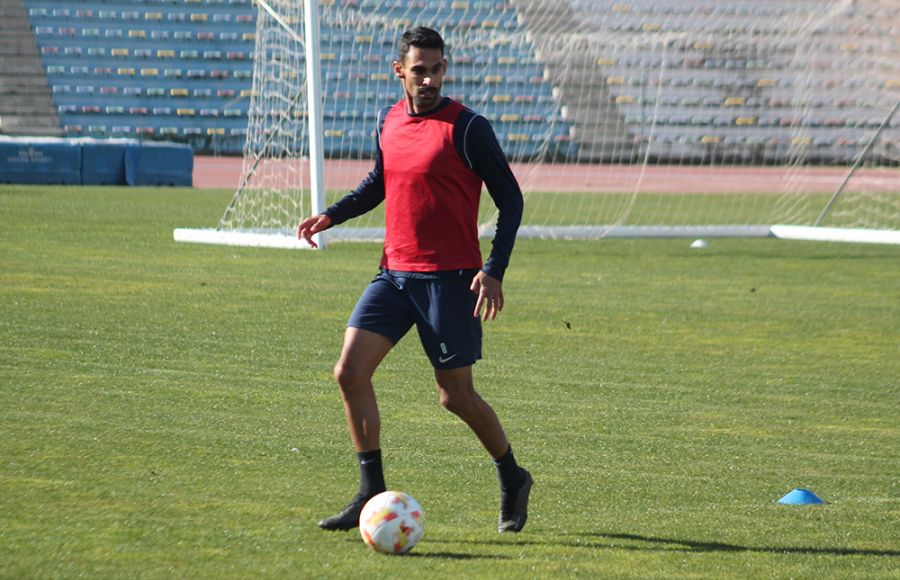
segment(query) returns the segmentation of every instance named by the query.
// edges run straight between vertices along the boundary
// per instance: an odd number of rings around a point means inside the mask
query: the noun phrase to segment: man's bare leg
[[[501,488],[500,511],[498,528],[499,532],[518,532],[523,528],[527,519],[527,509],[532,480],[530,473],[517,465],[512,450],[498,417],[489,404],[475,392],[471,366],[448,370],[435,369],[435,376],[442,406],[460,417],[474,432],[493,459],[496,466]]]
[[[471,366],[447,370],[435,368],[435,376],[441,405],[459,417],[472,429],[492,458],[498,459],[508,450],[509,444],[499,419],[490,405],[475,391]]]
[[[363,452],[380,448],[380,417],[372,380],[375,371],[394,344],[386,337],[371,331],[350,327],[346,329],[341,356],[334,369],[334,376],[340,388],[349,431],[356,451]]]
[[[318,523],[321,528],[331,530],[348,530],[357,526],[360,511],[368,499],[385,489],[380,446],[380,417],[372,380],[375,370],[393,346],[393,342],[381,335],[366,330],[349,327],[346,331],[341,356],[333,372],[340,388],[347,424],[358,458],[360,469],[360,488],[357,494],[343,511]]]

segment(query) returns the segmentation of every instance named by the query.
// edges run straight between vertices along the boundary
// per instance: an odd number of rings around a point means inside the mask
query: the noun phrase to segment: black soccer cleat
[[[527,511],[530,491],[533,483],[532,475],[527,471],[523,469],[524,475],[524,479],[522,484],[519,488],[512,490],[501,490],[501,503],[498,530],[500,532],[518,532],[522,530],[527,520]]]
[[[319,521],[318,525],[321,529],[333,531],[347,531],[358,527],[360,514],[365,505],[370,498],[358,495],[351,500],[344,510],[337,514]]]

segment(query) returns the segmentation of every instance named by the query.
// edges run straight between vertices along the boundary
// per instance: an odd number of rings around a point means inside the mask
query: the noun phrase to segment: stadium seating
[[[660,158],[705,158],[712,151],[735,156],[783,155],[788,147],[812,147],[830,159],[850,159],[881,119],[872,112],[900,94],[900,73],[895,64],[884,79],[865,70],[866,76],[850,74],[866,47],[864,36],[844,20],[834,19],[814,30],[818,56],[805,87],[797,87],[791,51],[761,54],[752,45],[719,50],[717,39],[735,34],[765,37],[789,33],[786,23],[809,3],[772,0],[738,0],[717,5],[703,0],[666,1],[569,0],[584,31],[601,31],[606,43],[583,57],[597,68],[595,85],[579,90],[593,93],[591,106],[609,111],[608,126],[591,128],[581,122],[554,55],[537,55],[528,41],[486,44],[478,40],[450,49],[451,65],[444,92],[481,111],[493,124],[501,143],[516,157],[532,157],[551,147],[553,156],[589,159],[592,141],[616,135],[628,143],[622,150],[636,159],[651,142]],[[89,0],[69,7],[52,0],[24,0],[65,134],[177,139],[191,144],[196,150],[239,153],[246,138],[254,58],[256,8],[250,0]],[[386,5],[378,0],[322,1],[322,73],[326,98],[325,125],[326,156],[372,154],[374,111],[397,98],[399,92],[389,69],[396,39],[393,32],[348,24],[336,11],[356,10],[359,23],[376,18]],[[426,19],[442,29],[468,31],[498,30],[525,38],[528,15],[508,2],[477,0],[413,0],[397,3],[409,24]],[[895,9],[883,23],[867,16],[865,33],[888,39],[897,26]],[[632,41],[638,37],[666,39],[663,53]],[[303,71],[283,70],[282,76],[297,78]],[[894,127],[885,137],[890,144],[898,141]]]
[[[241,151],[248,99],[252,70],[253,38],[244,34],[253,32],[255,10],[248,0],[191,4],[140,0],[136,1],[110,0],[83,3],[77,7],[60,7],[56,1],[26,0],[26,7],[45,66],[61,124],[68,136],[112,134],[118,137],[159,137],[187,142],[199,150]],[[240,110],[241,114],[225,116],[218,113],[227,106],[230,111]],[[98,94],[103,96],[102,106],[98,106]]]
[[[255,35],[255,8],[249,0],[174,3],[155,0],[93,0],[76,7],[61,7],[51,0],[25,0],[29,16],[46,68],[62,125],[68,135],[104,135],[115,129],[116,136],[153,136],[184,140],[198,149],[240,153],[246,132]],[[568,127],[562,120],[541,68],[531,54],[511,54],[476,47],[454,53],[454,74],[448,78],[448,93],[481,108],[486,117],[494,123],[500,140],[529,154],[540,145],[548,130],[541,125],[549,118],[559,121],[552,131],[564,148],[569,149]],[[397,88],[388,70],[396,38],[329,28],[327,14],[323,20],[322,45],[325,92],[338,97],[328,101],[325,113],[326,155],[372,154],[374,109],[397,98]],[[444,27],[515,29],[517,16],[511,6],[501,6],[498,17],[486,21],[472,17],[472,6],[494,10],[494,4],[481,2],[426,3],[410,2],[411,10],[428,8],[432,19]],[[370,111],[351,111],[360,85],[366,86]],[[509,67],[510,74],[483,74],[487,59]],[[525,99],[541,99],[541,114],[525,116]],[[377,2],[361,1],[357,7],[362,14],[380,10]],[[346,55],[348,39],[366,49]],[[482,98],[495,93],[509,97],[504,99]],[[104,106],[96,105],[98,90],[103,96]],[[469,95],[472,87],[489,90]]]
[[[757,158],[760,147],[772,145],[772,158],[783,158],[785,145],[811,148],[810,158],[842,162],[853,160],[859,146],[900,96],[881,75],[900,76],[896,62],[887,64],[858,56],[867,49],[889,61],[891,53],[900,58],[896,45],[886,55],[883,41],[895,34],[900,18],[900,9],[885,2],[854,3],[843,8],[841,15],[811,28],[808,19],[811,2],[782,2],[775,0],[740,0],[718,4],[701,0],[662,3],[655,0],[632,0],[626,3],[603,0],[571,0],[572,9],[583,22],[583,29],[603,31],[596,61],[606,75],[606,91],[638,143],[647,142],[651,133],[658,156],[667,159],[697,159],[708,155],[710,148],[727,155]],[[808,54],[789,50],[759,50],[765,42],[784,45],[801,25],[810,36]],[[743,45],[732,42],[736,34],[759,40]],[[869,111],[871,125],[850,116]],[[641,156],[645,147],[638,147],[634,153]],[[858,94],[870,95],[861,103]],[[647,49],[655,44],[666,50]],[[884,139],[894,138],[886,131]]]

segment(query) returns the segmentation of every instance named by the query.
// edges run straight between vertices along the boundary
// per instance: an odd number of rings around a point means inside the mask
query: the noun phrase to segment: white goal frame
[[[854,160],[842,182],[833,193],[827,205],[813,226],[780,225],[635,226],[613,223],[606,225],[523,225],[519,231],[519,237],[565,239],[640,238],[751,238],[772,237],[781,239],[870,243],[900,244],[900,231],[854,228],[820,227],[822,222],[872,148],[884,128],[888,126],[900,104],[898,100]],[[305,115],[308,128],[310,208],[313,216],[325,210],[325,158],[319,16],[318,0],[303,0],[305,39],[299,36],[267,0],[254,0],[259,7],[271,16],[284,31],[305,49],[307,108]],[[295,249],[308,249],[308,244],[297,238],[296,231],[285,228],[230,230],[219,228],[178,228],[173,231],[174,241],[232,246]],[[314,236],[319,248],[325,248],[328,241],[381,241],[385,231],[379,227],[344,227],[330,229]],[[233,206],[257,169],[260,159],[256,159],[245,172],[229,208]],[[480,227],[480,237],[489,238],[493,235],[493,225],[489,223]],[[268,137],[273,139],[280,130],[279,125]],[[639,179],[632,195],[637,195],[640,184]],[[646,155],[642,162],[649,163]]]

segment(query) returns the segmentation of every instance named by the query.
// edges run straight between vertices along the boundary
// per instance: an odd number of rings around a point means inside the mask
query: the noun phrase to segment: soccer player
[[[386,233],[380,271],[361,297],[347,324],[342,351],[334,372],[341,394],[351,437],[357,453],[360,472],[360,490],[343,511],[318,523],[326,530],[347,530],[357,527],[359,515],[367,500],[385,489],[380,443],[380,419],[372,379],[377,366],[412,326],[416,326],[423,347],[432,364],[441,405],[458,416],[472,429],[495,462],[501,489],[499,532],[519,532],[525,524],[532,476],[518,465],[497,415],[474,389],[472,366],[481,357],[482,321],[493,320],[504,306],[502,282],[521,219],[523,204],[521,192],[488,120],[440,93],[447,68],[443,38],[435,31],[421,26],[403,34],[392,69],[404,88],[404,99],[381,111],[377,118],[377,150],[374,168],[357,188],[319,215],[305,219],[298,227],[298,237],[315,247],[313,235],[366,212],[385,202]],[[489,258],[483,264],[478,239],[477,212],[483,182],[500,212]]]

